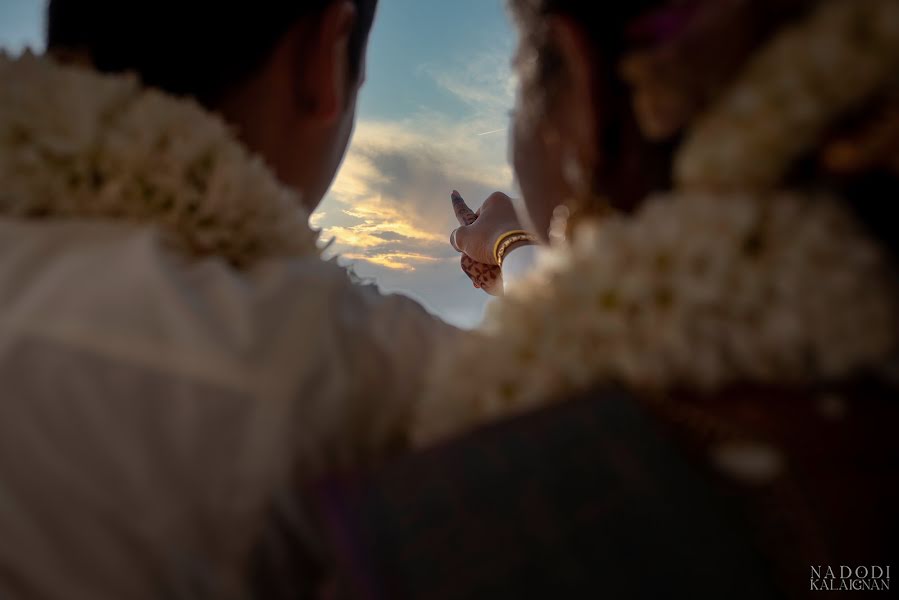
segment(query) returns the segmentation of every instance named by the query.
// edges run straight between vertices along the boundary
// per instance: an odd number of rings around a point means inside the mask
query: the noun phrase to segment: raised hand
[[[461,259],[461,268],[471,280],[475,288],[483,289],[486,293],[496,296],[502,295],[503,289],[502,274],[500,268],[496,266],[476,261],[463,252]],[[455,214],[461,226],[469,226],[476,222],[478,215],[468,207],[458,191],[453,190],[451,197]],[[453,238],[451,242],[455,248],[459,250]]]
[[[495,192],[488,197],[476,213],[472,213],[458,194],[453,201],[456,214],[461,226],[455,230],[451,238],[451,242],[456,250],[462,252],[478,262],[490,265],[496,265],[493,254],[495,241],[506,232],[524,229],[517,216],[511,199],[505,193]],[[476,218],[471,221],[472,214]]]

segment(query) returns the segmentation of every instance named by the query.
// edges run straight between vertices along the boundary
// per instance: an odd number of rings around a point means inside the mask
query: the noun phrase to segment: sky
[[[328,252],[335,253],[361,277],[375,281],[385,292],[407,294],[422,303],[428,310],[455,325],[471,328],[480,320],[488,297],[473,286],[459,268],[459,257],[448,243],[448,235],[455,226],[449,193],[457,188],[474,208],[496,189],[512,193],[512,173],[507,164],[508,112],[512,108],[515,84],[510,64],[515,38],[501,0],[380,0],[368,51],[367,78],[359,99],[357,124],[352,143],[334,184],[310,222],[322,231],[322,240],[333,240]],[[0,0],[0,47],[16,52],[26,46],[42,50],[44,0]]]

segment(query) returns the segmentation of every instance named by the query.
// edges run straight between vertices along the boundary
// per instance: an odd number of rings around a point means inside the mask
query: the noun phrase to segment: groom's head
[[[48,11],[48,49],[86,58],[101,71],[135,71],[145,83],[177,95],[190,95],[231,122],[249,147],[266,158],[282,180],[303,192],[304,204],[311,208],[320,201],[336,172],[352,132],[357,94],[365,74],[365,50],[377,0],[264,0],[212,3],[184,0],[51,0]]]

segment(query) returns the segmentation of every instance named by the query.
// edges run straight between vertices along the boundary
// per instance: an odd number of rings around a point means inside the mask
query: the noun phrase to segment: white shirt
[[[410,406],[420,393],[425,367],[435,347],[456,333],[410,300],[350,283],[345,271],[316,257],[269,261],[244,274],[215,258],[191,263],[168,252],[152,228],[86,221],[19,221],[0,218],[0,559],[0,598],[129,598],[235,597],[244,593],[242,576],[248,552],[258,541],[267,509],[290,494],[289,477],[309,478],[329,469],[371,461],[400,432]]]

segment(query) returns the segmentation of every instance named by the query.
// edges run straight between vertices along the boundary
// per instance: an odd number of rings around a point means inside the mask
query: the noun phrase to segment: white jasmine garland
[[[311,230],[295,193],[279,183],[260,157],[249,155],[223,121],[190,100],[174,98],[156,90],[142,88],[133,75],[103,75],[88,69],[60,64],[28,53],[14,59],[0,53],[0,214],[9,217],[34,218],[106,218],[157,225],[167,234],[174,248],[189,257],[220,256],[240,267],[273,255],[317,255],[316,233]]]
[[[793,162],[817,143],[836,118],[866,101],[890,79],[896,80],[899,69],[899,3],[894,0],[827,0],[806,20],[781,32],[753,58],[735,83],[718,103],[692,127],[679,153],[675,168],[675,177],[681,189],[760,189],[775,186]]]
[[[416,443],[425,444],[474,425],[528,409],[554,399],[559,400],[602,381],[648,392],[677,388],[711,390],[744,381],[799,384],[840,379],[864,367],[880,364],[896,346],[899,314],[887,259],[835,200],[780,192],[768,196],[679,194],[651,199],[635,217],[617,217],[579,229],[572,246],[552,249],[541,269],[489,309],[483,329],[447,356],[432,374],[432,393],[421,407],[412,433]]]
[[[430,392],[413,421],[411,436],[416,444],[427,444],[478,425],[584,391],[600,383],[617,384],[639,392],[654,393],[680,388],[707,392],[743,382],[801,385],[839,380],[868,367],[882,367],[899,345],[899,311],[893,266],[880,248],[866,236],[837,199],[820,195],[774,190],[794,161],[815,146],[830,124],[894,81],[899,65],[899,3],[894,0],[827,0],[804,21],[781,32],[753,58],[727,94],[691,127],[674,163],[678,191],[649,199],[637,214],[584,225],[570,246],[553,247],[536,273],[489,308],[482,330],[445,356],[432,372]]]

